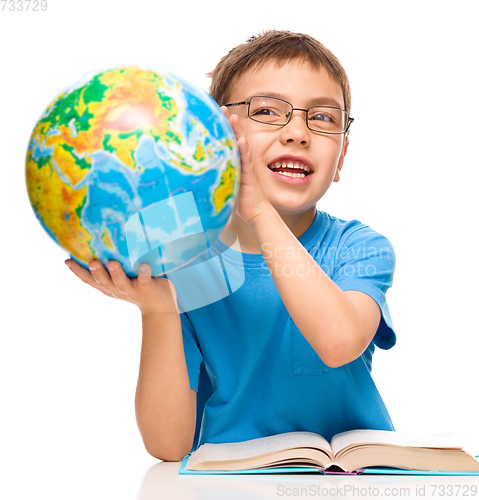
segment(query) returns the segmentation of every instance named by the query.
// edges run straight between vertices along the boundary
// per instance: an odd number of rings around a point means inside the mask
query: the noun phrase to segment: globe
[[[85,266],[93,259],[119,261],[128,277],[137,276],[139,264],[146,262],[151,266],[153,275],[159,276],[178,269],[200,258],[214,242],[230,217],[239,188],[239,156],[233,132],[226,118],[219,107],[208,94],[169,72],[129,67],[119,67],[86,75],[56,98],[45,111],[35,126],[29,142],[26,158],[26,183],[30,202],[37,218],[51,238],[71,255],[73,259]]]

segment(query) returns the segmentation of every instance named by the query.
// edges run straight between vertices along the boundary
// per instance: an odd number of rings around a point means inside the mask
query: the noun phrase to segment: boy
[[[384,294],[392,283],[395,255],[387,239],[357,221],[344,222],[316,209],[316,205],[333,182],[338,182],[348,146],[350,91],[346,73],[334,55],[313,38],[300,34],[272,31],[256,37],[230,51],[212,73],[211,95],[224,110],[236,135],[241,159],[241,183],[236,209],[212,251],[222,255],[227,266],[244,269],[245,283],[235,292],[219,302],[178,315],[174,290],[166,279],[149,277],[149,266],[141,265],[138,279],[128,280],[117,262],[108,262],[108,273],[98,261],[90,263],[91,273],[69,260],[65,263],[82,279],[104,293],[136,304],[142,313],[143,337],[136,405],[138,425],[148,452],[161,460],[179,461],[194,445],[198,391],[200,430],[195,443],[241,441],[278,433],[303,430],[316,432],[329,439],[336,433],[355,428],[393,429],[392,422],[370,375],[373,344],[386,349],[394,346],[395,338]],[[233,251],[225,245],[227,230],[236,233],[242,252]]]

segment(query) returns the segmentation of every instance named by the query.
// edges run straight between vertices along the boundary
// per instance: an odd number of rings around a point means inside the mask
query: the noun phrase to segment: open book
[[[424,471],[479,472],[479,461],[470,454],[466,452],[458,439],[451,434],[431,435],[427,436],[391,431],[363,430],[352,430],[335,435],[330,444],[318,434],[307,432],[293,432],[260,438],[244,442],[220,444],[204,444],[190,455],[184,467],[184,471],[235,471],[274,468],[308,467],[325,471],[352,472],[371,467],[388,467]]]

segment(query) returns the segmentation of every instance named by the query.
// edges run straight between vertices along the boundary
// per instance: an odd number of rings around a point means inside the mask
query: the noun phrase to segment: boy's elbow
[[[333,346],[329,346],[325,351],[320,354],[318,354],[322,361],[325,365],[331,368],[338,368],[347,364],[353,361],[359,357],[361,353],[358,354],[356,351],[352,351],[350,345],[346,344],[340,344]]]
[[[324,356],[320,358],[326,366],[330,368],[338,368],[348,363],[350,361],[345,358],[342,357],[338,358],[333,356],[329,357],[330,356],[324,357]]]
[[[174,452],[162,452],[150,451],[147,449],[148,453],[153,457],[159,460],[166,462],[178,462],[182,460],[188,453],[177,453],[173,451]]]
[[[145,444],[145,447],[148,453],[155,458],[167,462],[177,462],[182,460],[191,450],[191,446],[177,446],[173,445],[156,447],[154,446],[149,446]]]
[[[165,448],[167,449],[158,449],[150,448],[146,447],[146,451],[153,457],[159,460],[163,460],[163,462],[178,462],[187,456],[190,450],[187,451],[171,449]]]

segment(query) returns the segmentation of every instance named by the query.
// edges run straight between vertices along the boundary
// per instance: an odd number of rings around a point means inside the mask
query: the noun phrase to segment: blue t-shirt
[[[318,433],[328,440],[340,432],[359,428],[394,430],[390,417],[371,376],[371,364],[374,344],[383,349],[393,347],[396,339],[384,294],[392,283],[395,261],[394,249],[386,238],[358,221],[344,221],[317,210],[313,225],[298,239],[322,269],[343,290],[356,290],[366,293],[378,303],[383,316],[374,339],[362,355],[353,362],[337,368],[331,368],[325,365],[295,325],[283,303],[262,254],[244,254],[229,248],[220,239],[211,247],[212,253],[220,256],[230,276],[244,273],[244,283],[235,291],[219,301],[181,314],[185,354],[191,389],[198,391],[198,419],[194,448],[204,443],[236,442],[291,431],[309,431]],[[309,307],[305,298],[304,307]]]

